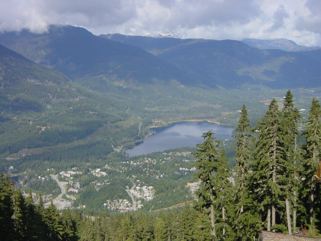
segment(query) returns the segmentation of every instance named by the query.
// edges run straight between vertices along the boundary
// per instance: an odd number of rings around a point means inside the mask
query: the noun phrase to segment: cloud
[[[321,1],[316,0],[207,0],[92,0],[12,0],[8,1],[0,1],[0,31],[19,30],[25,28],[38,32],[45,31],[50,24],[67,24],[85,27],[97,34],[116,32],[128,34],[145,35],[171,34],[182,37],[212,38],[219,39],[229,38],[233,39],[252,38],[288,38],[305,45],[321,45]]]
[[[278,8],[278,9],[273,15],[273,24],[270,29],[271,31],[279,29],[283,27],[285,23],[286,18],[290,17],[289,16],[289,15],[285,9],[285,7],[283,5]]]
[[[299,29],[303,31],[308,31],[316,33],[321,33],[321,14],[320,16],[321,10],[321,1],[317,0],[308,0],[306,3],[306,9],[307,7],[306,15],[302,17],[298,18],[296,23],[298,28]]]

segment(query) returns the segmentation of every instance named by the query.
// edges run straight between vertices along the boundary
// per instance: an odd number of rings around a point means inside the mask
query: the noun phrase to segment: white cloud
[[[233,39],[252,38],[287,38],[306,45],[321,45],[321,0],[315,0],[201,0],[90,0],[0,0],[0,30],[19,30],[23,28],[27,28],[33,31],[44,31],[51,24],[66,24],[83,26],[98,34],[103,33],[118,32],[128,34],[147,35],[145,34],[157,35],[161,33],[171,33],[178,36],[187,37],[224,39],[229,38]]]

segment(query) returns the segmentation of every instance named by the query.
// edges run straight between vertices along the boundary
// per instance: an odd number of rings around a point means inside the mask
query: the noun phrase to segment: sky
[[[18,31],[22,29],[28,29],[34,32],[42,32],[47,30],[49,25],[53,24],[83,26],[95,34],[118,33],[134,35],[146,35],[151,36],[168,35],[186,38],[234,39],[255,38],[264,39],[287,38],[300,44],[310,46],[321,45],[321,0],[0,0],[0,31]]]

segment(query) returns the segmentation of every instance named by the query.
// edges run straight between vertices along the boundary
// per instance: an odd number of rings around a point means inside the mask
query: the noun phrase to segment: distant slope
[[[141,48],[154,54],[173,64],[178,68],[185,72],[194,80],[193,84],[209,87],[239,88],[245,85],[259,85],[268,86],[274,88],[285,88],[312,87],[321,86],[321,71],[319,67],[321,58],[321,51],[318,49],[300,46],[293,42],[288,40],[254,40],[249,39],[244,41],[222,40],[186,39],[155,37],[129,36],[117,34],[110,34],[103,37]]]
[[[47,95],[54,92],[54,87],[58,86],[64,83],[68,83],[68,79],[62,74],[52,70],[43,67],[36,64],[13,51],[8,49],[5,47],[0,45],[0,89],[1,97],[0,107],[2,111],[30,111],[28,110],[40,111],[42,105],[47,97]]]
[[[262,50],[250,47],[238,41],[223,40],[221,41],[204,41],[178,47],[159,55],[165,60],[175,64],[178,68],[186,70],[192,76],[197,76],[200,83],[206,86],[216,87],[219,86],[227,88],[238,88],[244,85],[249,85],[254,84],[267,86],[275,88],[317,87],[321,85],[321,70],[319,67],[321,64],[321,50],[298,52],[286,52],[279,50]]]
[[[61,73],[37,64],[14,52],[0,45],[0,167],[10,161],[25,159],[35,160],[39,158],[49,160],[68,160],[88,158],[88,156],[103,156],[113,151],[112,145],[136,137],[130,133],[126,132],[126,128],[117,123],[128,117],[122,110],[126,106],[116,98],[100,95],[88,91],[75,85]],[[120,135],[119,132],[125,132]]]
[[[16,51],[35,62],[49,66],[62,72],[72,78],[76,78],[90,76],[106,75],[110,78],[126,80],[137,80],[143,82],[149,82],[163,80],[170,80],[177,79],[181,81],[186,77],[183,73],[179,71],[173,66],[141,49],[128,45],[99,37],[82,28],[69,26],[52,26],[47,33],[39,34],[30,33],[29,31],[16,32],[9,32],[0,34],[0,43]]]
[[[205,86],[216,87],[220,86],[230,88],[240,87],[242,84],[246,83],[255,84],[257,80],[238,74],[238,70],[245,67],[263,63],[266,61],[265,56],[260,54],[260,51],[245,45],[237,41],[225,40],[227,41],[199,41],[185,45],[181,45],[174,48],[161,54],[160,57],[176,65],[178,68],[186,70],[190,75],[199,80],[201,84]]]
[[[113,35],[96,36],[82,28],[67,26],[63,27],[52,26],[47,33],[35,34],[25,31],[18,33],[0,33],[0,42],[38,63],[44,64],[60,71],[75,80],[79,80],[84,86],[104,92],[108,87],[106,83],[111,80],[119,81],[118,85],[153,84],[157,82],[167,82],[174,80],[184,85],[218,88],[240,88],[245,86],[254,85],[266,86],[274,88],[305,88],[321,86],[321,50],[297,51],[290,51],[263,49],[252,47],[240,41],[226,40],[182,39],[165,37],[158,38],[137,36]],[[291,42],[280,42],[295,45]]]
[[[119,42],[129,45],[130,45],[143,49],[155,55],[159,55],[165,51],[178,46],[179,45],[184,44],[195,41],[196,40],[190,39],[183,39],[168,37],[157,37],[135,36],[131,35],[115,34],[108,34],[104,35],[101,35],[101,37]]]
[[[319,49],[316,47],[312,47],[302,46],[297,44],[293,41],[285,39],[273,39],[269,40],[261,39],[244,39],[242,42],[250,46],[261,49],[275,49],[287,51],[291,52],[306,51]]]

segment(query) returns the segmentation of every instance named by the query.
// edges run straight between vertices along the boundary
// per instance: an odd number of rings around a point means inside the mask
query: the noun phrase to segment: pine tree
[[[224,240],[228,241],[229,240],[234,241],[235,239],[234,231],[232,230],[233,226],[233,222],[235,214],[235,210],[233,206],[233,188],[232,184],[230,180],[231,175],[229,170],[228,163],[227,159],[223,150],[220,150],[220,157],[217,164],[217,172],[213,175],[212,180],[216,194],[214,203],[215,209],[220,211],[217,216],[217,235],[219,240]]]
[[[27,237],[27,208],[24,197],[23,196],[21,192],[17,190],[15,190],[13,196],[14,210],[13,217],[15,230],[16,240],[25,240]]]
[[[70,241],[77,241],[78,239],[77,228],[78,230],[77,224],[71,212],[67,210],[68,211],[63,212],[63,213],[60,219],[63,225],[63,231],[61,235],[63,240]]]
[[[291,92],[292,91],[288,91],[285,96],[283,108],[281,118],[281,133],[282,143],[284,150],[284,158],[286,167],[284,173],[283,173],[285,189],[284,190],[284,196],[286,209],[287,225],[288,233],[292,235],[292,227],[294,232],[296,232],[297,222],[298,196],[300,182],[299,178],[300,166],[301,164],[299,160],[300,156],[300,151],[297,144],[298,128],[298,123],[300,115],[298,111],[295,107],[293,101],[293,96]],[[291,205],[293,210],[292,215],[291,214]],[[291,221],[291,217],[293,218],[292,223]]]
[[[236,129],[236,174],[236,198],[238,201],[238,208],[237,213],[241,214],[244,210],[244,204],[246,196],[246,176],[249,170],[249,165],[251,153],[250,149],[251,141],[251,134],[250,125],[249,121],[246,107],[243,105],[238,125]]]
[[[189,240],[194,241],[195,227],[194,227],[196,216],[196,211],[191,208],[184,208],[180,214],[178,220],[178,226],[177,226],[175,231],[178,230],[176,239],[179,240]]]
[[[215,210],[215,200],[217,197],[216,189],[215,188],[215,183],[213,183],[213,176],[217,173],[219,160],[221,157],[217,149],[217,142],[213,138],[213,132],[208,132],[202,135],[204,140],[202,144],[197,145],[197,149],[195,153],[196,160],[197,176],[200,181],[200,185],[199,189],[197,193],[198,197],[198,202],[199,206],[209,212],[211,227],[211,231],[212,239],[215,240],[217,239],[216,226],[216,219],[218,214],[218,210]]]
[[[168,228],[166,222],[162,219],[164,218],[157,217],[155,221],[154,230],[155,241],[158,241],[167,240]]]
[[[194,231],[193,239],[199,241],[209,241],[211,240],[210,223],[208,218],[206,214],[205,216],[204,213],[200,212],[197,211],[197,215],[194,219],[195,233]]]
[[[27,235],[25,236],[29,237],[29,240],[31,241],[44,240],[46,236],[45,232],[46,228],[43,222],[42,223],[42,218],[40,214],[37,210],[37,208],[34,204],[32,193],[31,191],[25,200],[26,206],[26,215],[27,231]]]
[[[235,132],[236,146],[236,157],[235,180],[234,196],[235,198],[233,202],[234,206],[235,206],[233,222],[232,226],[235,233],[235,240],[246,241],[255,239],[260,228],[260,222],[259,217],[255,211],[254,203],[249,194],[248,187],[250,167],[252,156],[252,132],[250,127],[250,123],[246,107],[243,104],[238,124]]]
[[[14,224],[12,219],[11,218],[13,215],[14,211],[12,199],[13,189],[11,184],[7,177],[4,177],[6,176],[0,174],[0,235],[1,239],[6,240],[12,240],[15,238],[13,237],[14,231]]]
[[[282,195],[283,174],[285,170],[284,151],[280,134],[280,115],[276,100],[272,100],[268,110],[265,115],[258,128],[258,138],[255,150],[255,161],[253,164],[252,176],[250,182],[253,199],[257,201],[260,205],[260,211],[262,211],[262,217],[266,216],[266,226],[268,231],[271,231],[272,227],[275,228],[277,217],[277,207],[282,206],[280,202]]]
[[[307,218],[307,222],[309,225],[310,232],[313,233],[315,232],[316,219],[315,214],[315,203],[317,187],[314,177],[316,173],[318,164],[320,159],[321,141],[321,109],[319,101],[313,98],[306,126],[306,130],[305,134],[306,140],[306,145],[305,150],[306,152],[305,161],[303,165],[303,171],[302,176],[304,181],[302,190],[304,198],[304,203],[306,208]]]
[[[62,234],[64,230],[63,227],[63,225],[61,221],[60,216],[56,208],[53,204],[52,201],[48,208],[46,208],[44,209],[42,214],[44,223],[45,223],[48,228],[47,233],[48,239],[51,240],[59,240],[62,238]]]

